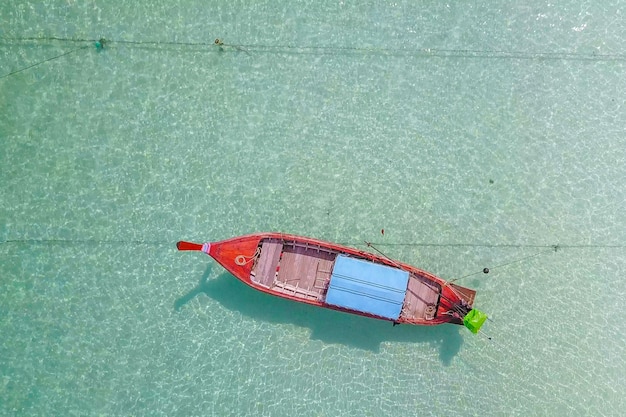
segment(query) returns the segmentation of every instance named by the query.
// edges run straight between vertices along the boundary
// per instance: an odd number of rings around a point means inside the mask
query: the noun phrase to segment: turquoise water
[[[621,415],[626,405],[626,332],[621,325],[626,294],[626,114],[625,110],[626,73],[624,1],[596,4],[567,1],[483,3],[401,2],[141,2],[5,2],[0,5],[0,76],[65,53],[71,53],[0,80],[0,415],[127,416],[492,416]],[[494,319],[484,327],[491,341],[455,326],[407,327],[312,308],[267,296],[245,287],[205,255],[176,252],[176,240],[217,240],[246,233],[272,230],[301,234],[357,246],[372,240],[387,254],[453,280],[491,266],[490,275],[475,274],[458,281],[478,290],[477,305]],[[104,37],[108,41],[100,52],[90,41]]]

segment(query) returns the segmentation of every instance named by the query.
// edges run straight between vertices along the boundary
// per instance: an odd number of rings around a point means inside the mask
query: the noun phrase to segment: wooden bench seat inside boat
[[[307,290],[316,292],[321,295],[325,292],[327,287],[336,254],[313,247],[294,246],[290,245],[285,247],[280,264],[280,269],[278,275],[277,281]]]
[[[310,290],[300,287],[296,284],[295,286],[279,281],[274,281],[274,289],[278,288],[283,289],[285,293],[293,295],[298,297],[305,298],[319,299],[323,296],[318,291],[314,290]]]
[[[264,286],[269,288],[272,284],[276,275],[276,270],[280,261],[280,257],[283,247],[282,243],[267,240],[262,243],[260,256],[254,269],[254,281]]]
[[[429,306],[435,305],[438,303],[441,287],[437,284],[430,281],[425,278],[415,274],[412,274],[408,283],[407,292],[405,300],[405,304],[402,315],[403,317],[421,319],[427,316],[426,311]]]

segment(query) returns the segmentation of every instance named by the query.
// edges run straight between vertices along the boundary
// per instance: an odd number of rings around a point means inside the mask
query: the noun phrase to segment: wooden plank
[[[282,244],[278,242],[264,241],[262,244],[260,257],[255,268],[255,277],[254,281],[267,287],[270,287],[275,277],[277,268],[280,260],[280,256],[283,246]]]
[[[315,299],[319,299],[321,295],[319,292],[313,290],[309,290],[296,286],[284,283],[285,282],[275,281],[273,290],[279,288],[285,290],[285,293],[291,293],[291,295],[300,296],[303,298],[310,297]]]
[[[407,295],[405,299],[405,309],[404,314],[410,317],[419,318],[424,318],[426,307],[437,303],[439,295],[439,290],[438,285],[415,275],[411,275],[407,290]]]
[[[453,283],[449,283],[450,287],[460,296],[471,306],[474,302],[476,291],[471,289],[460,286]]]
[[[316,288],[325,290],[326,284],[330,277],[330,273],[336,254],[323,251],[318,251],[317,247],[309,247],[308,249],[302,246],[294,247],[290,246],[285,248],[281,261],[280,270],[278,276],[279,281],[293,285],[297,285],[301,288],[308,289]]]
[[[334,260],[320,259],[318,264],[315,278],[313,283],[313,287],[325,291],[328,289],[329,282],[331,277]]]

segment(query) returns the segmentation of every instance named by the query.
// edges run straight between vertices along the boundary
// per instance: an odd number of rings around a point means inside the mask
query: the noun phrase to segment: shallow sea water
[[[0,415],[129,416],[470,416],[621,415],[626,406],[626,332],[621,325],[626,294],[626,149],[624,0],[585,5],[569,1],[453,4],[437,2],[192,2],[61,1],[1,3],[0,15]],[[477,306],[492,316],[484,330],[492,341],[456,326],[408,327],[313,308],[264,295],[244,286],[205,255],[176,252],[176,240],[218,240],[255,231],[285,231],[361,247],[372,240],[384,253],[452,280],[491,267],[490,275],[475,274],[458,281],[478,290]],[[12,72],[68,52],[63,56],[6,77]],[[106,38],[104,50],[97,50],[92,40]]]

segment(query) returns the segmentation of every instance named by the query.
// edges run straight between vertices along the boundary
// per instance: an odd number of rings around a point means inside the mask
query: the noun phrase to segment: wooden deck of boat
[[[251,278],[254,283],[277,292],[307,300],[323,301],[328,288],[332,271],[338,252],[321,246],[292,240],[266,239],[261,242],[259,254],[251,273]],[[427,310],[430,305],[432,310],[438,304],[441,290],[440,285],[416,273],[411,273],[409,279],[401,317],[409,319],[424,319],[428,315]]]
[[[440,286],[425,278],[413,273],[410,276],[403,308],[401,315],[403,317],[410,318],[421,319],[426,317],[426,310],[429,305],[436,306],[438,302],[440,293]]]
[[[327,290],[334,261],[338,253],[319,246],[293,241],[282,241],[275,239],[267,239],[262,242],[259,257],[253,269],[252,280],[256,283],[270,289],[289,295],[311,300],[322,300]]]

